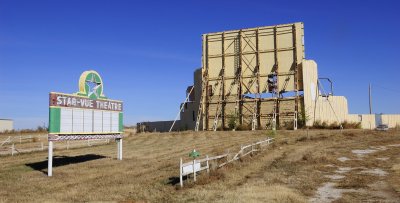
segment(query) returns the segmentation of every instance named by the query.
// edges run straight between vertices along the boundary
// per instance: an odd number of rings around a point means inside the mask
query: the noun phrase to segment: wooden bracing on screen
[[[300,108],[302,96],[298,92],[303,90],[299,81],[303,79],[299,73],[299,65],[304,56],[303,47],[298,38],[303,36],[303,23],[290,24],[222,32],[203,35],[202,76],[202,92],[196,124],[196,131],[202,123],[203,130],[214,130],[219,129],[223,130],[229,128],[229,121],[235,119],[236,127],[240,126],[254,130],[259,129],[272,128],[288,123],[292,123],[293,128],[297,129],[297,119]],[[271,76],[275,79],[273,84],[268,84],[268,80]]]

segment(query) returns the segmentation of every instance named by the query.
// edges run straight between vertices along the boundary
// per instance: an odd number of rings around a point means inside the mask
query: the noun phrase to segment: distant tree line
[[[15,129],[11,130],[6,130],[2,132],[0,132],[0,134],[13,134],[30,133],[47,133],[48,131],[48,127],[44,126],[38,126],[35,128],[31,129],[27,129],[13,130]]]

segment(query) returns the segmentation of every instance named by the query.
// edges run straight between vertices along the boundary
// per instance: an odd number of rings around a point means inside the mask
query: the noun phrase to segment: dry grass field
[[[46,177],[47,163],[47,152],[38,152],[4,157],[0,157],[0,202],[76,202],[99,201],[134,202],[400,202],[400,131],[381,132],[361,130],[346,130],[342,132],[338,130],[300,130],[296,131],[280,131],[275,135],[267,131],[244,132],[209,132],[153,133],[139,134],[126,137],[123,142],[124,160],[120,161],[116,160],[116,145],[112,144],[69,150],[55,150],[53,177]],[[188,153],[194,148],[203,155],[218,155],[227,151],[237,152],[241,144],[251,143],[265,138],[271,135],[277,139],[274,144],[254,156],[248,156],[223,168],[200,174],[196,183],[186,179],[184,189],[179,187],[179,162],[180,156],[189,161]]]

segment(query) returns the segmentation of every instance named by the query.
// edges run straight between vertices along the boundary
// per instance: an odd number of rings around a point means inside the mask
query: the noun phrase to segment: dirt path
[[[339,200],[349,202],[362,200],[363,201],[375,201],[398,202],[400,197],[395,188],[390,185],[389,181],[391,178],[393,163],[397,159],[400,152],[400,139],[394,145],[391,141],[390,144],[375,146],[370,146],[366,148],[358,147],[351,149],[349,145],[347,152],[342,154],[343,156],[337,159],[340,161],[333,165],[329,165],[328,167],[335,170],[324,176],[330,179],[317,189],[316,195],[310,199],[310,202],[334,202]]]

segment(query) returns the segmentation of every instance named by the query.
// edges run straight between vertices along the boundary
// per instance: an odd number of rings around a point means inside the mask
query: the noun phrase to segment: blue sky
[[[193,71],[201,65],[201,34],[210,32],[304,21],[306,58],[315,60],[318,64],[320,77],[330,77],[334,82],[334,94],[347,96],[350,113],[368,113],[368,84],[373,83],[373,111],[377,113],[400,113],[400,92],[398,86],[400,71],[399,63],[400,55],[400,4],[395,1],[236,1],[108,1],[71,0],[45,1],[0,0],[0,118],[14,118],[16,128],[33,128],[48,122],[48,93],[52,91],[75,93],[78,89],[78,78],[83,71],[91,69],[97,70],[103,76],[104,92],[109,98],[124,100],[125,124],[130,125],[140,121],[173,119],[178,111],[179,103],[184,100],[186,87],[193,82]]]

